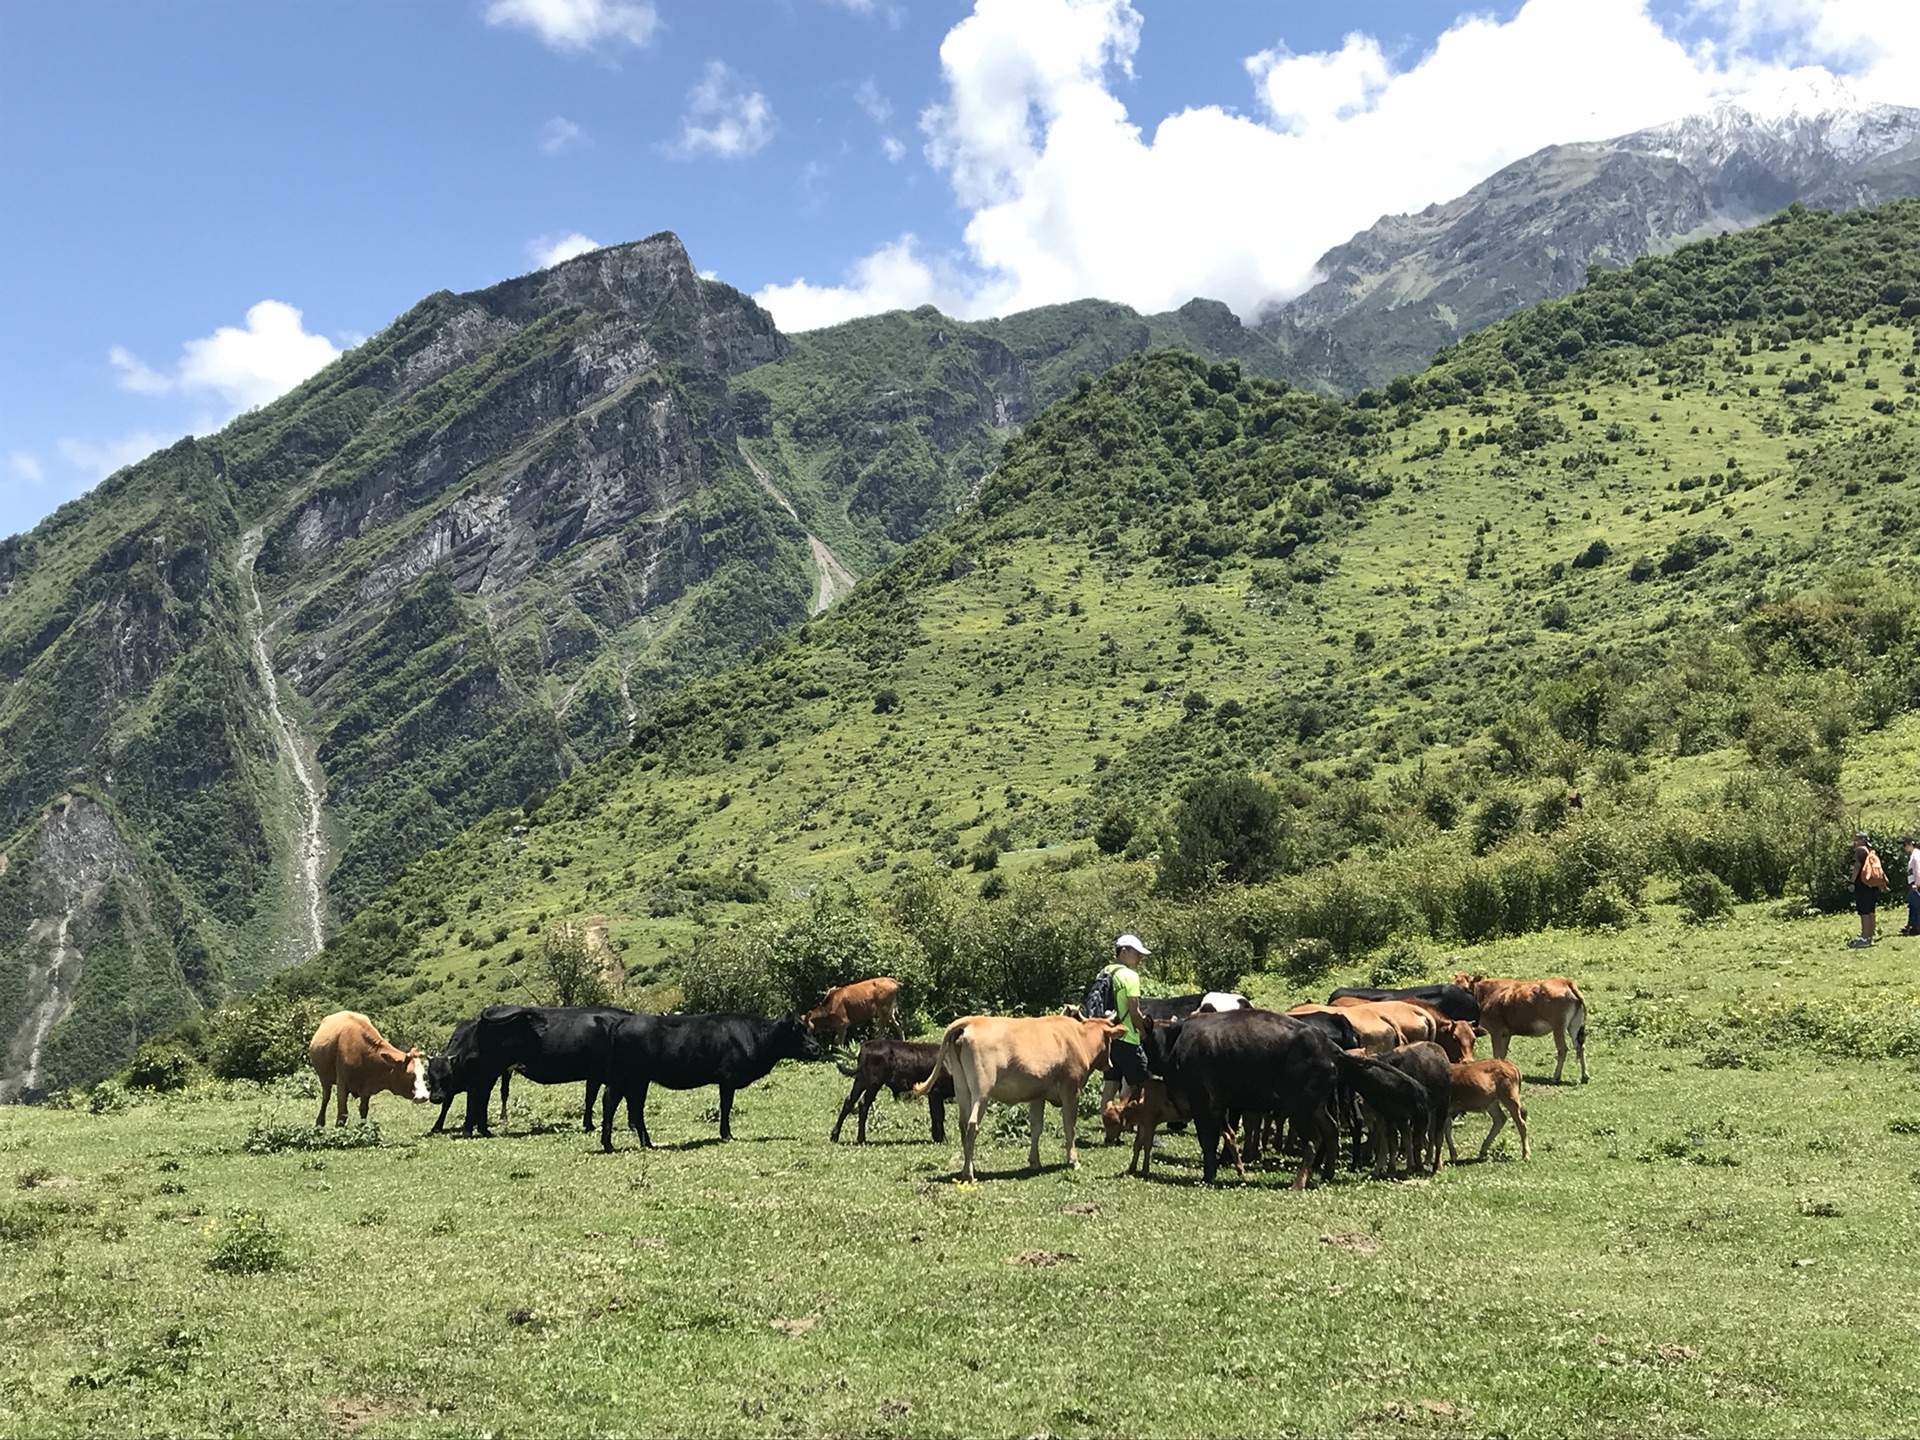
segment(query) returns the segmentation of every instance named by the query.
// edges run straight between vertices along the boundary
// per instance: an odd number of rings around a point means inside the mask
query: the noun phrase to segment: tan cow
[[[360,1119],[367,1119],[370,1099],[375,1093],[391,1092],[421,1104],[429,1099],[426,1077],[427,1062],[421,1049],[401,1050],[386,1041],[365,1014],[340,1010],[323,1018],[310,1041],[309,1057],[323,1090],[316,1126],[323,1126],[332,1092],[338,1087],[336,1126],[345,1126],[348,1096],[358,1097]]]
[[[1484,1162],[1493,1142],[1510,1116],[1520,1135],[1522,1159],[1530,1158],[1526,1113],[1520,1094],[1521,1076],[1517,1065],[1503,1059],[1489,1059],[1452,1065],[1451,1098],[1446,1125],[1446,1142],[1449,1156],[1457,1163],[1452,1127],[1452,1118],[1467,1113],[1484,1113],[1491,1117],[1492,1125],[1484,1141],[1478,1158]]]
[[[1398,1031],[1401,1045],[1437,1039],[1440,1031],[1452,1021],[1434,1006],[1422,1002],[1397,1000],[1387,1001],[1341,996],[1330,1001],[1330,1007],[1348,1013],[1361,1010],[1384,1019]]]
[[[875,1035],[890,1027],[902,1041],[907,1037],[898,1014],[899,982],[891,977],[877,977],[830,989],[817,1007],[802,1017],[815,1037],[832,1043],[871,1023]]]
[[[1558,1052],[1553,1083],[1560,1084],[1571,1034],[1579,1064],[1581,1084],[1587,1083],[1589,1075],[1584,1053],[1586,1014],[1585,1000],[1574,981],[1563,977],[1534,980],[1494,979],[1462,972],[1454,980],[1471,991],[1481,1007],[1480,1027],[1490,1036],[1494,1059],[1505,1059],[1512,1035],[1535,1037],[1553,1034]]]
[[[1402,1043],[1399,1029],[1390,1020],[1365,1008],[1356,1006],[1332,1006],[1308,1003],[1295,1006],[1284,1012],[1288,1015],[1329,1014],[1341,1016],[1352,1026],[1364,1051],[1371,1054],[1386,1053]]]
[[[1110,1101],[1101,1110],[1108,1144],[1116,1143],[1120,1132],[1130,1130],[1136,1138],[1127,1174],[1149,1175],[1153,1142],[1158,1128],[1167,1122],[1191,1120],[1191,1115],[1174,1104],[1166,1089],[1165,1081],[1151,1076],[1143,1086],[1132,1092],[1123,1100]],[[1234,1133],[1230,1127],[1222,1133],[1228,1152],[1240,1179],[1245,1180],[1244,1165]]]
[[[1450,1062],[1456,1063],[1472,1061],[1477,1040],[1477,1032],[1471,1023],[1459,1020],[1445,1020],[1434,1039],[1446,1053]]]
[[[1107,1069],[1109,1041],[1123,1032],[1123,1027],[1103,1019],[1075,1019],[1065,1016],[1021,1018],[972,1016],[955,1020],[944,1032],[932,1074],[910,1093],[925,1098],[943,1073],[952,1077],[963,1148],[962,1180],[973,1181],[976,1139],[987,1100],[1029,1106],[1031,1139],[1028,1169],[1040,1167],[1039,1141],[1047,1103],[1061,1108],[1066,1137],[1066,1164],[1077,1169],[1075,1129],[1079,1096],[1091,1071]]]

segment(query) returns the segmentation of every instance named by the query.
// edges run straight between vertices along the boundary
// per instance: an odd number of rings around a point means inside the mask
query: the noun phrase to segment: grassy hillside
[[[1846,838],[1861,817],[1883,834],[1920,816],[1898,763],[1912,738],[1893,722],[1914,699],[1915,337],[1908,303],[1920,206],[1838,217],[1808,213],[1634,269],[1472,340],[1422,377],[1341,406],[1185,356],[1135,357],[1088,383],[1026,428],[972,510],[910,548],[835,614],[765,644],[753,662],[662,705],[631,746],[518,814],[496,815],[414,869],[288,988],[441,1025],[490,998],[540,993],[543,926],[572,916],[603,924],[636,998],[656,1002],[734,960],[701,937],[805,933],[844,886],[879,930],[926,957],[930,1005],[1058,1003],[1109,922],[1161,905],[1173,971],[1233,979],[1306,943],[1357,955],[1393,941],[1463,943],[1545,927],[1629,925],[1647,900],[1688,884],[1704,914],[1737,897],[1839,906]],[[1251,776],[1263,847],[1251,864],[1210,844],[1203,813],[1234,775]],[[1059,973],[982,979],[987,953],[1070,911]]]
[[[924,1109],[879,1102],[867,1148],[826,1143],[845,1083],[830,1067],[785,1065],[735,1104],[735,1143],[712,1145],[711,1092],[655,1094],[649,1121],[664,1149],[604,1155],[576,1130],[578,1089],[515,1086],[513,1125],[491,1143],[424,1137],[429,1112],[380,1097],[372,1148],[306,1151],[316,1101],[296,1084],[214,1086],[99,1114],[45,1108],[0,1110],[0,1287],[9,1295],[0,1376],[17,1432],[451,1435],[528,1430],[641,1434],[1245,1434],[1782,1436],[1886,1433],[1920,1409],[1909,1252],[1920,1123],[1908,1068],[1920,1034],[1910,951],[1837,952],[1834,921],[1781,922],[1757,905],[1714,927],[1680,925],[1669,908],[1633,933],[1498,940],[1466,957],[1499,973],[1575,973],[1592,1003],[1591,1084],[1550,1087],[1550,1042],[1518,1040],[1534,1155],[1523,1163],[1510,1129],[1489,1162],[1398,1185],[1352,1178],[1289,1194],[1290,1170],[1202,1189],[1192,1135],[1172,1137],[1150,1183],[1124,1177],[1125,1150],[1084,1149],[1081,1171],[1062,1171],[1057,1120],[1049,1117],[1040,1175],[1025,1176],[1024,1115],[995,1115],[978,1185],[954,1186],[955,1150],[927,1143]],[[1258,997],[1274,1004],[1304,993],[1260,976]],[[1485,1122],[1459,1121],[1463,1153],[1477,1152]]]

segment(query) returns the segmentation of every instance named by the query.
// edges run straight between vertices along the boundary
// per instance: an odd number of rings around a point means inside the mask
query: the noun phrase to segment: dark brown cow
[[[858,1108],[857,1143],[865,1144],[869,1110],[880,1089],[890,1089],[896,1100],[932,1075],[939,1048],[937,1043],[918,1043],[877,1036],[863,1042],[855,1069],[838,1068],[854,1081],[831,1132],[830,1139],[838,1143],[845,1120]],[[937,1143],[945,1142],[944,1103],[953,1097],[952,1077],[944,1076],[927,1095],[932,1139]]]
[[[817,1007],[803,1017],[808,1029],[819,1039],[832,1044],[870,1024],[876,1034],[890,1028],[901,1041],[907,1038],[898,1014],[899,982],[891,977],[877,977],[830,989]]]
[[[348,1096],[358,1097],[360,1119],[367,1119],[371,1095],[389,1091],[420,1104],[428,1100],[425,1056],[418,1048],[403,1051],[387,1042],[365,1014],[342,1010],[324,1017],[310,1041],[309,1059],[321,1083],[322,1096],[315,1126],[323,1126],[332,1092],[338,1087],[336,1126],[345,1126]]]

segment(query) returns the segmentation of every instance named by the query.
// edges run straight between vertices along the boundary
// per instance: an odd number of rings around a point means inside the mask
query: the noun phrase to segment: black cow
[[[468,1101],[461,1134],[490,1136],[487,1114],[493,1084],[500,1083],[504,1125],[511,1072],[515,1069],[539,1084],[586,1082],[582,1129],[591,1133],[593,1104],[602,1086],[607,1027],[633,1013],[612,1007],[544,1007],[498,1005],[456,1026],[444,1053],[429,1060],[428,1095],[442,1106],[433,1130],[441,1131],[454,1096],[464,1091]]]
[[[1433,1103],[1425,1082],[1381,1057],[1341,1054],[1338,1061],[1340,1085],[1360,1099],[1373,1123],[1374,1176],[1391,1175],[1396,1157],[1405,1150],[1410,1173],[1420,1170],[1426,1142],[1433,1132]],[[1355,1131],[1354,1167],[1358,1169],[1359,1137]]]
[[[858,1107],[857,1143],[865,1144],[869,1109],[881,1088],[890,1089],[896,1100],[932,1073],[939,1048],[938,1043],[920,1043],[876,1036],[863,1042],[855,1068],[837,1067],[854,1081],[830,1134],[831,1141],[838,1143],[845,1120]],[[953,1097],[953,1078],[944,1071],[928,1096],[932,1140],[938,1144],[945,1141],[944,1103]]]
[[[1219,1144],[1226,1125],[1246,1114],[1265,1114],[1293,1120],[1301,1134],[1311,1137],[1293,1184],[1301,1190],[1317,1160],[1331,1182],[1338,1139],[1331,1108],[1335,1096],[1339,1050],[1323,1032],[1295,1018],[1261,1010],[1238,1010],[1161,1023],[1144,1016],[1141,1023],[1142,1045],[1149,1068],[1166,1081],[1169,1098],[1192,1115],[1203,1156],[1203,1179],[1210,1184],[1217,1178]]]
[[[1393,1066],[1420,1082],[1427,1089],[1432,1109],[1429,1132],[1424,1142],[1431,1150],[1435,1174],[1442,1165],[1441,1150],[1451,1106],[1452,1066],[1443,1049],[1435,1043],[1422,1041],[1403,1046],[1377,1057],[1383,1062]]]
[[[1338,1013],[1310,1012],[1289,1017],[1304,1023],[1323,1032],[1341,1051],[1362,1048],[1362,1041],[1350,1020]]]
[[[1354,987],[1336,989],[1329,998],[1329,1005],[1344,997],[1378,1001],[1383,1000],[1414,1001],[1426,1004],[1438,1010],[1449,1019],[1460,1020],[1477,1025],[1480,1021],[1480,1007],[1472,992],[1456,983],[1436,983],[1393,989]]]
[[[676,1090],[719,1086],[720,1140],[731,1140],[730,1115],[734,1092],[764,1077],[782,1059],[813,1061],[823,1058],[826,1052],[797,1014],[776,1019],[745,1013],[695,1014],[632,1015],[607,1027],[604,1078],[607,1089],[601,1124],[602,1149],[611,1152],[613,1115],[623,1100],[628,1104],[629,1122],[644,1147],[653,1148],[644,1113],[649,1086],[657,1083]]]

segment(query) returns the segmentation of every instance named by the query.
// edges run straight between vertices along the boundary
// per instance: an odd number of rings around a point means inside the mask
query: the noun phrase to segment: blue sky
[[[1553,140],[1598,138],[1683,113],[1793,63],[1824,63],[1882,93],[1920,70],[1913,0],[1703,0],[1648,9],[1643,0],[1529,0],[1473,9],[1413,0],[1360,0],[1340,6],[1245,0],[576,0],[0,0],[0,535],[22,529],[123,462],[263,401],[436,289],[471,289],[533,268],[562,242],[611,244],[671,228],[701,267],[762,298],[789,329],[926,299],[969,315],[1097,293],[1150,309],[1214,293],[1248,314],[1303,284],[1314,257],[1384,212],[1448,198],[1507,161]]]

